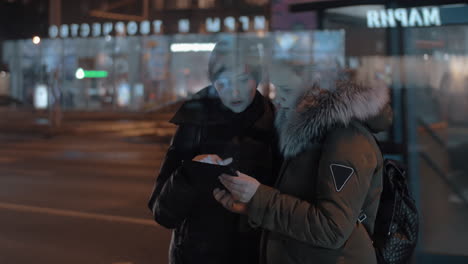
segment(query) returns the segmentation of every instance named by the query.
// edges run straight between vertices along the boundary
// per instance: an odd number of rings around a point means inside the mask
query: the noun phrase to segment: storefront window
[[[248,48],[253,48],[263,55],[264,64],[272,63],[271,60],[286,60],[296,65],[316,65],[320,68],[329,65],[343,67],[345,59],[343,31],[299,31],[269,33],[260,35],[255,33],[203,35],[192,34],[115,37],[51,39],[43,40],[40,45],[35,45],[30,41],[8,42],[5,46],[6,61],[12,69],[11,94],[19,94],[19,99],[25,101],[28,107],[34,107],[35,86],[46,87],[49,100],[58,99],[64,110],[108,111],[137,111],[154,109],[189,97],[210,84],[208,77],[208,61],[211,50],[217,41],[224,40],[242,46],[241,43],[252,43]],[[263,82],[268,82],[268,74],[265,74]]]
[[[464,222],[468,217],[468,211],[464,206],[468,205],[468,168],[464,159],[468,151],[468,137],[466,130],[468,123],[468,118],[465,114],[468,110],[468,91],[467,87],[468,75],[468,28],[464,26],[444,26],[425,28],[409,28],[404,30],[405,62],[406,84],[411,93],[414,112],[414,120],[418,129],[416,143],[419,147],[418,159],[419,164],[422,217],[424,219],[423,232],[424,239],[422,246],[426,252],[442,252],[453,255],[462,255],[468,251],[467,243],[468,231]]]
[[[456,256],[466,255],[468,251],[468,230],[465,223],[468,218],[468,169],[464,160],[468,151],[468,116],[464,113],[468,112],[468,29],[465,17],[461,15],[467,9],[467,5],[430,7],[402,8],[387,8],[377,5],[329,9],[325,11],[323,25],[325,29],[344,29],[346,33],[346,51],[348,67],[365,69],[371,73],[377,72],[392,89],[392,102],[395,114],[393,131],[384,137],[395,146],[401,145],[400,151],[395,151],[396,156],[407,162],[409,170],[410,184],[420,207],[421,221],[421,231],[420,252],[427,255],[442,254]]]

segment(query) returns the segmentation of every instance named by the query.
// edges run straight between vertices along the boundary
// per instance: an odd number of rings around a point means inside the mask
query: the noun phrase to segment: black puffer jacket
[[[234,168],[255,177],[264,184],[271,186],[275,179],[273,175],[274,137],[274,111],[270,101],[257,92],[252,103],[244,112],[236,114],[224,107],[212,87],[207,87],[198,93],[195,98],[185,103],[178,111],[171,121],[179,126],[163,163],[148,205],[158,223],[164,227],[174,229],[170,250],[170,263],[176,264],[187,263],[258,263],[259,231],[249,228],[246,218],[229,212],[216,202],[211,194],[202,194],[191,185],[184,172],[182,164],[184,160],[190,160],[198,154],[218,154],[222,159],[234,157]]]

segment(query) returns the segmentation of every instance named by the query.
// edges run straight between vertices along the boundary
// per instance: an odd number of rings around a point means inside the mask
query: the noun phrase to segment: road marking
[[[0,203],[0,209],[5,209],[9,210],[27,212],[47,214],[52,215],[72,217],[87,219],[102,220],[114,222],[128,223],[135,224],[153,226],[160,226],[152,220],[135,218],[102,214],[90,213],[68,210],[57,209],[42,207],[22,205],[9,203]]]

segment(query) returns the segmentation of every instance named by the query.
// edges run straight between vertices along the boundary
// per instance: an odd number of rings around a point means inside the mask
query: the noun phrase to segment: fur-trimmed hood
[[[375,133],[388,129],[391,123],[392,115],[389,105],[389,92],[388,88],[363,86],[349,81],[337,81],[334,90],[327,90],[321,89],[315,86],[310,89],[305,91],[297,100],[296,107],[289,110],[281,109],[277,114],[275,125],[278,131],[280,149],[285,157],[291,157],[296,155],[312,144],[320,142],[331,128],[342,125],[346,126],[353,120],[357,120],[365,124]]]

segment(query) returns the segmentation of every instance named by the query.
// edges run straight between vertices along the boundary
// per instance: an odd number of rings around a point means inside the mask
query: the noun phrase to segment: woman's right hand
[[[245,203],[235,200],[233,196],[230,192],[217,188],[213,190],[213,192],[214,198],[224,207],[228,210],[234,213],[247,215],[247,203]]]

